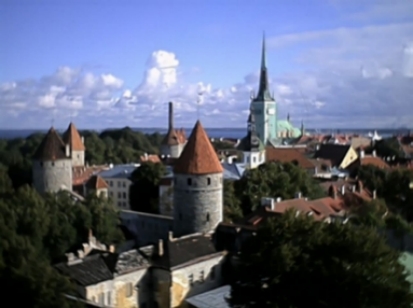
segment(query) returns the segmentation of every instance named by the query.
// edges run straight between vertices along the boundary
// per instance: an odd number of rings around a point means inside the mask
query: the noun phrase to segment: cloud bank
[[[284,118],[288,112],[298,126],[302,119],[308,127],[320,128],[369,127],[413,127],[413,23],[403,23],[357,28],[341,28],[322,31],[296,33],[268,38],[268,54],[276,54],[278,50],[293,47],[302,50],[293,60],[301,68],[276,77],[270,73],[270,84],[279,107],[279,117]],[[258,86],[258,71],[248,73],[228,88],[222,88],[210,82],[189,83],[181,78],[182,62],[173,51],[157,50],[149,56],[140,82],[133,89],[125,88],[122,76],[115,76],[109,72],[99,74],[82,68],[62,67],[42,78],[12,81],[0,84],[0,128],[47,128],[53,119],[57,127],[65,127],[71,119],[81,128],[97,128],[130,126],[137,127],[167,127],[167,101],[175,102],[176,124],[183,127],[191,127],[199,114],[206,127],[245,127],[250,95]]]

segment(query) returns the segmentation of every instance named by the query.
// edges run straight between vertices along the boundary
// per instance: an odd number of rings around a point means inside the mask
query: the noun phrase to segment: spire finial
[[[287,117],[287,121],[290,122],[290,114],[288,112]]]
[[[266,67],[266,52],[265,35],[265,31],[263,31],[263,35],[262,48],[262,52],[261,65],[261,69],[265,69]]]
[[[51,121],[51,127],[54,127],[54,118],[52,118]]]

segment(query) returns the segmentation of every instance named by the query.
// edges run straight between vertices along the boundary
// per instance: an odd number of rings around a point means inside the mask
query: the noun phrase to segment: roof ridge
[[[63,139],[66,144],[69,144],[72,151],[85,151],[85,147],[82,141],[82,139],[79,132],[72,121],[70,123],[67,129],[64,133],[63,135]]]

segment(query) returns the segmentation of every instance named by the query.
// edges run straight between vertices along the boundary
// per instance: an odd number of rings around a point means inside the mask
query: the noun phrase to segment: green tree
[[[357,173],[358,177],[363,183],[370,191],[376,190],[378,197],[382,197],[384,193],[386,181],[386,177],[387,175],[386,171],[373,165],[363,165],[358,168]]]
[[[237,198],[235,191],[234,185],[234,181],[228,180],[224,180],[223,202],[224,210],[224,221],[227,222],[233,222],[237,220],[238,219],[242,218],[242,210],[240,206],[240,202],[239,198]]]
[[[233,307],[339,307],[384,307],[410,307],[413,303],[413,297],[404,267],[399,261],[401,254],[387,245],[383,237],[377,234],[375,228],[335,223],[330,224],[318,222],[307,216],[296,216],[294,211],[290,211],[279,217],[268,221],[242,248],[238,266],[232,282],[231,303]]]
[[[308,173],[307,171],[292,163],[269,162],[259,166],[258,168],[247,170],[243,177],[235,185],[236,194],[241,200],[241,206],[245,215],[255,209],[259,204],[262,197],[280,197],[283,199],[293,199],[296,193],[301,192],[303,196],[312,199],[324,197],[325,194],[320,186]]]
[[[132,186],[131,184],[129,193],[130,199],[130,206],[132,210],[137,211],[151,213],[158,213],[159,195],[159,182],[166,172],[164,164],[148,162],[143,164],[132,172],[131,176]]]

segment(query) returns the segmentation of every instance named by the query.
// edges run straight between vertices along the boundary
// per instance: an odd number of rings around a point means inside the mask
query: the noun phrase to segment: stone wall
[[[171,145],[173,146],[166,145],[162,145],[161,148],[161,155],[170,156],[168,157],[175,158],[179,158],[184,146],[183,144],[179,144],[177,145]]]
[[[214,229],[223,220],[223,176],[221,172],[216,174],[202,175],[185,175],[175,174],[174,191],[174,236],[177,237],[194,233],[203,232],[208,232]]]
[[[72,162],[73,166],[84,166],[85,164],[85,151],[72,151],[71,156],[72,154]]]
[[[56,192],[64,188],[72,192],[72,162],[70,158],[66,159],[42,162],[40,161],[33,161],[32,173],[33,179],[33,185],[36,190],[40,193],[49,192]]]
[[[157,244],[159,239],[167,240],[169,236],[169,231],[172,231],[173,225],[173,221],[172,217],[145,213],[126,210],[120,210],[120,216],[123,227],[124,226],[135,236],[136,242],[138,246],[143,246],[151,244]]]

